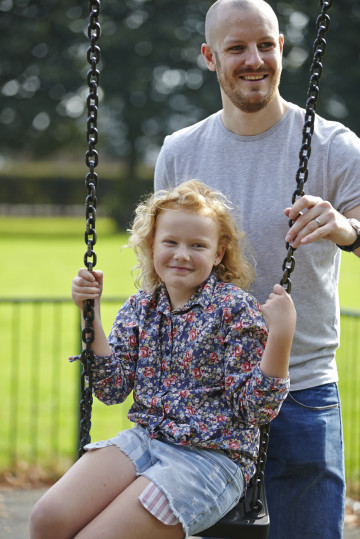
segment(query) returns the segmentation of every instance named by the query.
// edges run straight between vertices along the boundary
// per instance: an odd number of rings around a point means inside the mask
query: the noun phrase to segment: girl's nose
[[[189,258],[189,255],[188,250],[185,246],[179,245],[174,255],[176,259],[182,259],[184,260]]]

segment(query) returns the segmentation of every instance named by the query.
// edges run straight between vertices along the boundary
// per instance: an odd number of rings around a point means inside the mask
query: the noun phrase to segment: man
[[[252,291],[261,303],[266,298],[274,281],[281,279],[286,240],[295,248],[296,268],[292,276],[292,293],[298,317],[290,364],[291,393],[272,425],[266,472],[266,488],[270,514],[270,539],[340,539],[342,535],[345,491],[342,431],[335,352],[339,344],[339,307],[337,290],[341,247],[360,256],[360,140],[343,125],[316,117],[309,168],[309,179],[305,187],[308,194],[291,203],[299,157],[305,111],[280,97],[279,88],[284,37],[279,33],[278,21],[271,7],[263,0],[217,0],[206,15],[206,42],[202,46],[202,53],[209,69],[216,72],[220,87],[223,109],[198,123],[166,137],[155,168],[155,189],[168,188],[190,178],[197,178],[222,191],[231,199],[239,215],[257,265],[257,278]],[[288,218],[295,222],[289,230]]]

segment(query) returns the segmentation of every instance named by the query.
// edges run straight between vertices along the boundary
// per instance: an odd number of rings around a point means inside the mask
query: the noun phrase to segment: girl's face
[[[199,285],[205,281],[211,272],[213,267],[220,263],[224,254],[225,247],[219,247],[219,234],[218,225],[211,217],[192,212],[179,209],[166,209],[161,211],[157,217],[153,248],[153,258],[155,270],[166,286],[173,309],[181,307],[189,300]]]

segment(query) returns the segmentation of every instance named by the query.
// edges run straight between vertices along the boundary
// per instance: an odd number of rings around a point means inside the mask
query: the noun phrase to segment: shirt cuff
[[[290,383],[290,379],[289,376],[285,378],[283,377],[271,377],[264,374],[261,370],[259,365],[256,365],[253,372],[254,372],[255,376],[259,378],[266,385],[272,386],[280,390],[289,387]]]
[[[108,365],[108,363],[112,361],[113,357],[113,354],[106,356],[99,356],[94,354],[94,358],[96,361],[97,365],[103,366]],[[70,363],[77,361],[81,359],[81,355],[80,354],[78,355],[70,356],[68,359]]]

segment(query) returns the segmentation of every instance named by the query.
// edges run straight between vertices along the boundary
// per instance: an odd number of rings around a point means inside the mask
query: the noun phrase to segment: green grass
[[[20,462],[25,468],[27,462],[40,463],[42,469],[52,469],[55,474],[64,470],[74,458],[75,454],[78,416],[78,390],[79,368],[76,364],[68,365],[67,357],[78,352],[80,346],[79,311],[70,301],[69,305],[54,308],[57,312],[57,327],[52,327],[54,307],[13,306],[13,310],[5,303],[0,309],[0,324],[3,336],[9,334],[11,329],[19,334],[13,343],[8,338],[1,344],[0,391],[6,404],[0,408],[0,470],[11,469]],[[87,248],[84,239],[84,221],[80,219],[57,218],[51,219],[20,219],[0,218],[0,229],[2,260],[0,298],[71,298],[71,282],[79,267],[84,266],[83,258]],[[116,233],[112,221],[98,218],[96,225],[97,234],[101,240],[94,246],[99,261],[96,267],[104,271],[104,298],[128,296],[135,291],[131,270],[135,263],[134,253],[125,247],[128,235]],[[92,423],[92,439],[107,438],[128,425],[126,414],[129,403],[109,408],[94,400]],[[104,305],[103,314],[104,326],[109,330],[120,304]],[[57,433],[52,423],[54,410],[57,415]],[[8,448],[9,436],[12,436],[10,449]],[[54,454],[59,456],[54,461]]]
[[[86,248],[84,237],[85,224],[83,219],[75,218],[20,218],[0,217],[0,231],[2,258],[2,278],[0,282],[0,297],[70,297],[71,281],[78,268],[84,265],[83,258]],[[97,268],[102,269],[105,275],[104,296],[127,296],[135,290],[131,270],[135,263],[135,257],[131,250],[122,247],[127,243],[127,235],[116,233],[114,223],[109,219],[97,219],[96,226],[98,240],[94,248],[98,258]],[[351,309],[360,310],[360,302],[359,260],[353,254],[343,253],[341,269],[339,294],[341,306]]]
[[[62,218],[46,219],[20,219],[0,218],[0,233],[3,257],[2,258],[2,278],[0,282],[0,297],[37,297],[41,298],[70,297],[71,283],[79,268],[84,266],[84,255],[87,249],[84,238],[85,226],[83,220]],[[97,268],[104,270],[104,296],[126,296],[135,291],[131,271],[135,263],[135,258],[131,250],[124,247],[127,242],[127,235],[115,233],[113,223],[109,220],[98,219],[96,225],[97,234],[100,239],[94,247],[98,259]]]
[[[77,389],[79,369],[76,364],[68,364],[67,357],[78,352],[80,344],[79,315],[77,308],[70,303],[62,307],[55,307],[57,319],[53,324],[54,306],[15,306],[10,310],[9,304],[0,305],[0,324],[3,335],[7,336],[11,328],[19,333],[14,342],[5,337],[1,345],[0,392],[3,398],[3,405],[0,409],[0,471],[20,463],[34,462],[56,474],[62,472],[74,458],[74,450],[77,427],[78,393]],[[2,262],[0,289],[0,298],[70,298],[71,282],[79,267],[84,266],[83,257],[86,250],[83,219],[57,218],[40,219],[0,218],[0,230]],[[98,258],[97,268],[104,270],[104,298],[126,297],[135,291],[131,270],[135,263],[134,253],[125,247],[128,236],[116,232],[112,220],[97,219],[96,227],[98,238],[95,248]],[[353,425],[360,419],[360,367],[349,368],[348,358],[355,351],[348,348],[349,342],[358,350],[360,346],[359,335],[349,337],[347,328],[337,357],[340,376],[340,388],[343,404],[344,428],[347,452],[347,468],[355,481],[360,481],[359,470],[360,438],[354,438]],[[127,426],[126,413],[129,404],[107,407],[94,400],[92,427],[92,439],[107,438]],[[351,310],[360,310],[359,260],[355,256],[343,253],[339,294],[341,306]],[[109,331],[119,304],[104,304],[103,321],[106,331]],[[8,448],[9,438],[16,425],[16,429]]]

